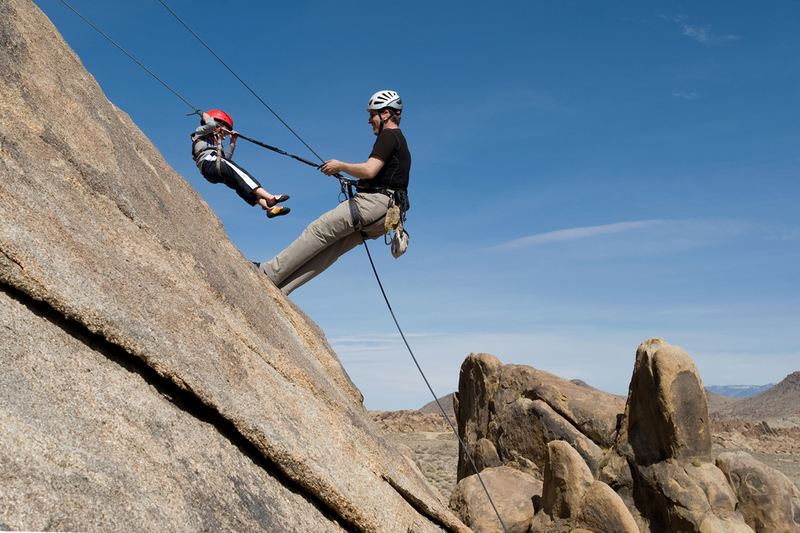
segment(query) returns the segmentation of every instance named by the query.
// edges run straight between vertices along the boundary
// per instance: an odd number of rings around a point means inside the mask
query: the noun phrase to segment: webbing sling
[[[355,196],[353,192],[353,187],[352,182],[348,182],[347,187],[348,203],[352,221],[354,226],[355,230],[360,232],[363,226],[358,208],[355,200]],[[362,233],[362,238],[366,237]]]

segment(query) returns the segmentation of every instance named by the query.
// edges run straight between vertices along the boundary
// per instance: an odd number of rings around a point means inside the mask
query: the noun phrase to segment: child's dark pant
[[[204,161],[200,170],[205,179],[212,183],[223,183],[230,188],[235,190],[239,196],[252,206],[256,205],[259,198],[253,191],[261,186],[257,180],[245,170],[229,160],[217,156],[216,160],[208,160]]]

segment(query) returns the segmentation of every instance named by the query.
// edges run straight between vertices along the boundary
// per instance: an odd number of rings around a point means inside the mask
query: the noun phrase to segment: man
[[[377,139],[367,161],[362,163],[347,163],[331,159],[319,168],[328,176],[343,172],[359,179],[354,197],[342,203],[310,224],[296,241],[270,261],[259,265],[261,269],[283,293],[287,295],[329,267],[342,255],[363,242],[365,238],[376,239],[385,234],[384,221],[391,199],[398,191],[407,192],[411,160],[411,156],[404,137],[399,128],[403,103],[395,91],[379,91],[370,98],[367,108],[370,124]]]

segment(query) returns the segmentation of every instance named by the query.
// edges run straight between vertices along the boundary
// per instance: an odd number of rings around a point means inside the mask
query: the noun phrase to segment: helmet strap
[[[383,117],[382,115],[384,111],[388,111],[390,114],[389,120],[391,120],[391,117],[395,115],[396,113],[392,108],[388,107],[381,109],[379,113],[380,120],[379,133],[383,130],[385,122],[386,122]]]

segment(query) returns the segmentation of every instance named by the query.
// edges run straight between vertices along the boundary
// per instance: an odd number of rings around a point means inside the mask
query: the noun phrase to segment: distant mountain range
[[[800,425],[800,372],[794,372],[776,385],[771,387],[755,396],[743,398],[730,398],[717,395],[708,387],[709,414],[718,419],[731,419],[748,420],[757,422],[763,420],[772,422],[779,420],[783,423],[790,422],[795,425]]]
[[[715,386],[707,386],[706,389],[716,394],[733,398],[744,398],[754,396],[775,386],[775,382],[770,384],[758,386],[756,385],[737,385]]]

